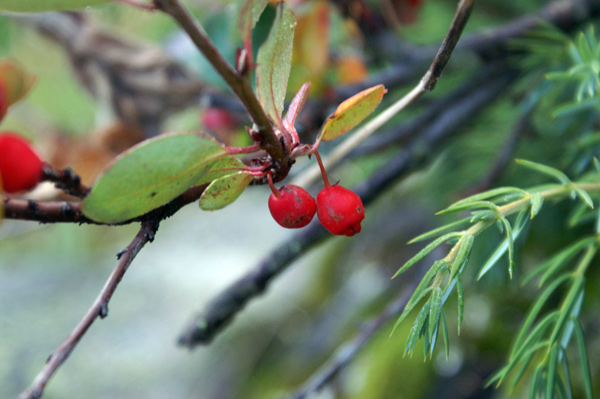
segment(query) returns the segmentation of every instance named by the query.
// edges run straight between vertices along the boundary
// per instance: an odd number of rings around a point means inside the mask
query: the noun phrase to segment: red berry
[[[286,228],[300,228],[308,225],[313,218],[317,209],[315,199],[305,190],[301,187],[294,185],[286,185],[270,195],[268,202],[269,209],[274,220],[280,225]]]
[[[29,190],[35,187],[41,179],[43,171],[43,163],[31,146],[25,139],[13,132],[0,132],[0,176],[4,192],[11,193],[22,191]]]
[[[358,195],[350,190],[338,185],[332,185],[321,190],[317,197],[317,215],[322,225],[331,233],[335,235],[340,235],[353,236],[361,231],[361,227],[360,222],[365,218],[363,202]]]

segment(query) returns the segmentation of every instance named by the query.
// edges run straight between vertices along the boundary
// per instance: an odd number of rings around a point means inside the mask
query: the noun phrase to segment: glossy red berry
[[[43,163],[31,146],[25,139],[13,132],[0,132],[0,174],[3,190],[7,193],[12,193],[29,190],[35,187],[41,179],[43,172]]]
[[[273,192],[269,198],[268,205],[272,216],[277,223],[283,227],[292,229],[304,227],[310,223],[316,213],[317,207],[315,200],[308,192],[301,187],[294,185],[286,185]]]
[[[320,222],[329,232],[335,235],[340,235],[353,236],[361,231],[361,221],[365,218],[364,207],[362,201],[358,195],[350,190],[338,185],[326,187],[317,195],[317,214]]]

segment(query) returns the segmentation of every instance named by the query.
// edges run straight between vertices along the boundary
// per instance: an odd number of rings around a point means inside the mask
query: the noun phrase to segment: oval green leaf
[[[281,117],[291,68],[294,31],[296,23],[294,16],[286,2],[281,1],[277,6],[276,16],[267,39],[258,51],[257,60],[257,82],[256,80],[258,98],[267,115],[278,128],[282,129]]]
[[[33,12],[54,11],[78,9],[84,8],[90,6],[94,6],[110,2],[112,0],[0,0],[0,11],[23,12]]]
[[[319,141],[329,141],[337,138],[349,131],[361,122],[375,110],[380,103],[383,96],[387,91],[383,85],[377,85],[361,92],[349,98],[340,104],[334,113],[329,116],[324,124],[319,137]]]
[[[83,202],[83,213],[94,221],[106,223],[116,223],[140,216],[172,200],[197,183],[202,175],[207,172],[216,160],[225,154],[225,149],[211,139],[192,133],[181,133],[164,135],[141,143],[119,156],[98,179],[90,193]]]
[[[199,201],[199,205],[202,210],[216,210],[221,209],[234,202],[242,193],[251,182],[253,178],[252,174],[245,172],[238,172],[215,180],[209,185],[202,195]]]

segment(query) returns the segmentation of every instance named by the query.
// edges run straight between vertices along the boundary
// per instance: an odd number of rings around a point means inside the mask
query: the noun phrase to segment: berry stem
[[[276,197],[279,197],[280,195],[279,191],[274,185],[272,178],[272,172],[269,172],[267,175],[268,182],[269,186]]]
[[[314,151],[314,155],[316,156],[319,167],[321,171],[322,176],[324,181],[325,187],[327,188],[331,186],[326,173],[322,160],[318,151]]]

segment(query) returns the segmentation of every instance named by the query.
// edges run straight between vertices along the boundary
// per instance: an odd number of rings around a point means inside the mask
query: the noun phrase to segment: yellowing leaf
[[[351,97],[340,104],[334,113],[328,117],[321,131],[318,141],[329,141],[337,138],[346,133],[361,122],[374,111],[380,103],[383,96],[387,91],[383,85],[378,85],[365,90]]]
[[[281,115],[283,108],[291,66],[294,29],[296,24],[294,16],[285,2],[280,2],[277,6],[276,15],[268,37],[259,50],[257,57],[257,90],[258,98],[267,115],[278,128],[282,129]]]
[[[204,210],[216,210],[221,209],[234,202],[243,192],[253,179],[253,175],[247,172],[242,171],[214,180],[207,188],[202,195],[199,201],[200,208]]]
[[[35,76],[27,72],[16,62],[6,60],[0,62],[0,85],[2,86],[0,89],[5,90],[8,98],[8,102],[7,107],[13,104],[22,98],[32,87],[35,81]]]
[[[144,214],[172,200],[197,183],[202,175],[207,172],[217,159],[226,153],[225,149],[210,138],[191,133],[163,135],[140,143],[118,157],[97,180],[90,193],[83,202],[83,213],[96,222],[115,223],[131,219]]]
[[[0,0],[0,10],[16,12],[32,12],[53,11],[77,9],[93,6],[110,2],[112,0]]]

